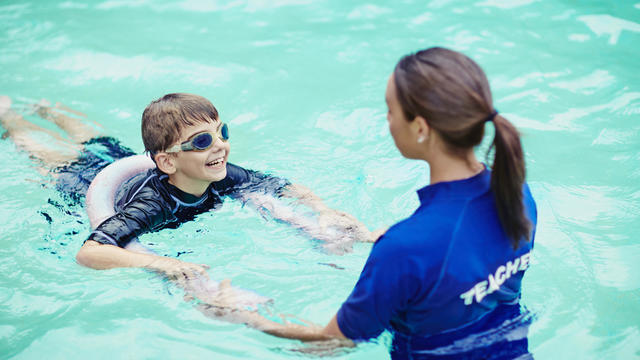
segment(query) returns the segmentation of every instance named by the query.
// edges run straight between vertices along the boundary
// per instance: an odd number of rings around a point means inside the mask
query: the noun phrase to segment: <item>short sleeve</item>
[[[256,171],[245,169],[239,166],[229,163],[227,166],[227,175],[223,180],[213,183],[213,187],[221,196],[225,195],[236,196],[240,195],[244,191],[269,193],[268,194],[280,195],[282,190],[290,184],[286,179],[281,178]]]
[[[374,246],[368,258],[358,281],[349,297],[342,305],[337,314],[337,319],[340,329],[345,336],[353,340],[366,340],[377,337],[383,330],[391,328],[392,321],[405,310],[416,293],[419,281],[415,276],[415,263],[409,259],[407,249],[396,245],[394,240],[391,236],[383,235]]]

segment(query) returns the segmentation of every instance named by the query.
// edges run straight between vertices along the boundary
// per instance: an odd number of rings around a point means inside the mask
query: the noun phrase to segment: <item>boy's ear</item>
[[[154,158],[156,163],[157,168],[164,173],[170,175],[176,172],[175,162],[175,158],[169,154],[164,152],[156,153]]]

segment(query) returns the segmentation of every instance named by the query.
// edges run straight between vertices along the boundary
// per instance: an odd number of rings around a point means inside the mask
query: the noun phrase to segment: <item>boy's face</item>
[[[193,192],[188,190],[192,190],[206,189],[210,183],[222,180],[226,177],[226,168],[228,156],[230,149],[229,142],[224,142],[215,135],[222,124],[219,120],[208,123],[199,123],[193,126],[189,126],[183,129],[181,138],[178,144],[182,143],[191,139],[200,133],[207,132],[214,134],[214,143],[209,149],[202,151],[181,151],[174,154],[175,158],[174,164],[177,171],[170,176],[171,182],[176,186],[184,191]]]

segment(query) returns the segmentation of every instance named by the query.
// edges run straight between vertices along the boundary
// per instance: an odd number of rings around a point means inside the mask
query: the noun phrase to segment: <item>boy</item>
[[[158,167],[133,177],[124,184],[116,201],[117,213],[100,224],[90,235],[77,254],[76,259],[80,264],[96,269],[105,269],[119,267],[139,267],[161,272],[172,278],[194,279],[200,274],[206,276],[206,266],[181,261],[177,259],[127,250],[126,246],[142,234],[168,227],[176,227],[202,213],[222,204],[222,196],[260,200],[264,192],[297,198],[317,212],[319,224],[344,230],[342,234],[361,241],[372,241],[372,235],[365,226],[349,215],[329,208],[318,197],[302,186],[291,184],[285,180],[241,168],[227,162],[230,149],[227,124],[220,122],[216,108],[202,96],[189,94],[168,94],[148,105],[142,116],[142,135],[145,149],[152,157]],[[51,120],[70,134],[75,143],[62,139],[54,133],[48,134],[73,151],[68,151],[57,157],[51,156],[54,152],[37,148],[45,146],[31,138],[35,131],[48,132],[28,122],[9,110],[10,102],[7,97],[0,97],[0,120],[17,144],[52,168],[58,179],[58,183],[80,185],[82,189],[72,191],[82,192],[96,173],[109,163],[91,160],[96,157],[86,151],[87,145],[97,143],[106,148],[107,154],[115,159],[133,154],[112,138],[98,137],[96,131],[77,120],[58,111],[58,107],[37,106],[36,110],[42,117]],[[269,208],[273,215],[311,232],[308,225],[297,221],[286,212],[281,212],[265,204],[257,204]],[[68,181],[75,176],[81,176],[84,181]],[[76,151],[82,151],[79,158]]]

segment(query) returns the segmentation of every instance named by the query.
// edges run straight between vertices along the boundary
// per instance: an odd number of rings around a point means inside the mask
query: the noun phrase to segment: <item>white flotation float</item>
[[[86,208],[92,231],[105,220],[115,214],[115,195],[121,184],[130,179],[134,176],[139,173],[155,167],[155,163],[148,156],[142,155],[136,155],[120,159],[109,165],[99,172],[89,186],[86,196]]]

